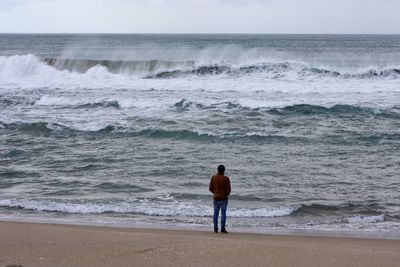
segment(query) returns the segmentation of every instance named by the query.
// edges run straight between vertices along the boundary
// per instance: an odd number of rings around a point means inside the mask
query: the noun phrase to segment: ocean
[[[208,189],[210,179],[219,164],[224,164],[233,186],[228,208],[228,229],[260,232],[296,230],[320,231],[381,232],[395,235],[400,228],[400,35],[114,35],[0,34],[0,220],[22,220],[115,225],[212,229],[212,197]]]

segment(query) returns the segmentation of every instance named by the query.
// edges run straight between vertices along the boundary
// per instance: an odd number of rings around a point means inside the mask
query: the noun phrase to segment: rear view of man
[[[213,218],[214,228],[214,232],[218,234],[218,221],[219,211],[221,208],[221,233],[228,233],[225,228],[226,220],[226,213],[228,202],[228,196],[230,195],[231,191],[230,178],[224,175],[225,169],[224,165],[219,165],[217,169],[218,170],[218,174],[212,176],[210,181],[209,190],[213,193],[214,201],[214,214]]]

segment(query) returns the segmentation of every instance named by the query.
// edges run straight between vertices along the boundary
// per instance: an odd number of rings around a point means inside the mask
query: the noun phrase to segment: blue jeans
[[[226,211],[227,209],[228,201],[227,199],[225,200],[214,200],[214,214],[213,219],[214,227],[214,231],[218,231],[218,221],[219,211],[221,208],[221,231],[225,231],[226,217]]]

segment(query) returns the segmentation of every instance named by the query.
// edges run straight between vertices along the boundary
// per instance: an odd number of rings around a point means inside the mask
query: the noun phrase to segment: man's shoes
[[[221,233],[226,234],[227,234],[229,233],[225,230],[221,230]]]
[[[214,233],[218,233],[218,230],[214,230]]]

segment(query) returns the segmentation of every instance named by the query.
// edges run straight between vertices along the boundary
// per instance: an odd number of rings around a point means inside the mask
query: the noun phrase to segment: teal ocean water
[[[208,183],[218,164],[224,164],[231,179],[232,191],[228,211],[228,227],[259,231],[300,229],[398,232],[400,228],[400,37],[396,35],[3,35],[0,42],[0,219],[29,219],[67,222],[136,225],[141,224],[203,227],[211,224],[212,204]]]

